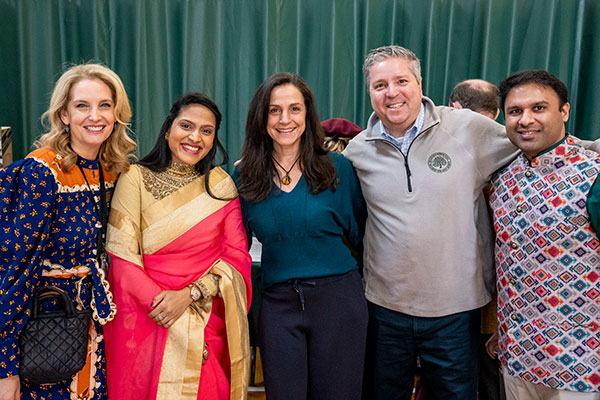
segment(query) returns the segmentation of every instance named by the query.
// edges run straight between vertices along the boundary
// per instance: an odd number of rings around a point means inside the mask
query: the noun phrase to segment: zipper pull
[[[412,192],[412,187],[411,178],[412,174],[409,167],[408,162],[407,156],[405,156],[405,167],[407,179],[408,188],[409,192]]]

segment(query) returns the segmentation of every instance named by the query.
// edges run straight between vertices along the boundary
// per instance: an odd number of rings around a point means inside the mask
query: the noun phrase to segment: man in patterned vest
[[[596,231],[600,226],[600,184],[594,185],[600,169],[600,155],[576,144],[572,137],[565,133],[565,124],[569,116],[566,85],[546,71],[529,70],[512,75],[500,84],[501,106],[505,114],[507,136],[523,152],[510,165],[497,172],[492,179],[491,205],[494,212],[498,299],[499,355],[503,365],[507,399],[600,399],[600,244]]]

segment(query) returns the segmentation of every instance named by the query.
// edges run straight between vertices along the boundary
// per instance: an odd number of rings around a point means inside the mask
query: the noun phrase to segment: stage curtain
[[[400,44],[413,50],[422,61],[424,93],[439,104],[446,104],[454,83],[467,78],[481,78],[497,83],[510,73],[529,68],[548,69],[565,82],[570,90],[571,117],[566,129],[581,137],[592,139],[599,137],[600,113],[594,112],[600,105],[600,40],[600,3],[596,0],[73,0],[0,0],[0,125],[12,125],[15,159],[22,157],[31,149],[31,144],[44,130],[39,120],[48,103],[54,82],[66,66],[85,61],[100,61],[114,69],[122,77],[133,106],[134,117],[132,126],[142,156],[152,147],[171,104],[181,94],[188,91],[203,91],[215,100],[225,117],[219,137],[235,161],[241,152],[248,104],[261,81],[270,74],[285,71],[298,72],[307,80],[315,93],[321,118],[345,117],[364,127],[371,109],[361,70],[363,59],[369,49],[388,44]]]

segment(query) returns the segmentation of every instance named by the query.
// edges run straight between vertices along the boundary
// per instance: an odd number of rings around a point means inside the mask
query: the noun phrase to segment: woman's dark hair
[[[195,164],[195,168],[200,174],[204,175],[204,181],[207,192],[212,197],[218,199],[211,191],[209,184],[209,174],[210,170],[218,165],[222,165],[228,163],[228,155],[218,138],[218,131],[222,120],[222,116],[217,106],[209,97],[202,93],[195,92],[182,95],[173,105],[161,128],[154,148],[145,156],[136,163],[156,172],[161,172],[166,170],[170,166],[172,158],[171,151],[165,136],[171,128],[173,123],[185,107],[196,104],[206,107],[212,112],[215,117],[216,124],[215,129],[215,135],[212,148],[199,162]],[[222,161],[218,164],[215,162],[217,150],[222,153]]]
[[[242,162],[239,168],[240,175],[238,189],[240,196],[249,201],[258,202],[265,200],[273,189],[273,177],[278,174],[273,159],[273,141],[267,132],[268,113],[272,90],[276,87],[288,84],[295,86],[302,94],[306,110],[306,127],[300,141],[300,167],[312,194],[320,193],[330,188],[335,191],[338,183],[338,177],[332,161],[323,147],[324,139],[324,132],[320,122],[314,96],[307,83],[298,75],[290,73],[280,73],[271,76],[264,81],[257,90],[250,104],[246,124],[246,135],[241,158]]]

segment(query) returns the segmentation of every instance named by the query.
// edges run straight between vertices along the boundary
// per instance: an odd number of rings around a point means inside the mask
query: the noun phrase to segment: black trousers
[[[292,281],[271,286],[263,290],[259,324],[259,338],[267,400],[361,399],[361,393],[368,312],[361,277],[356,270],[342,275]]]

